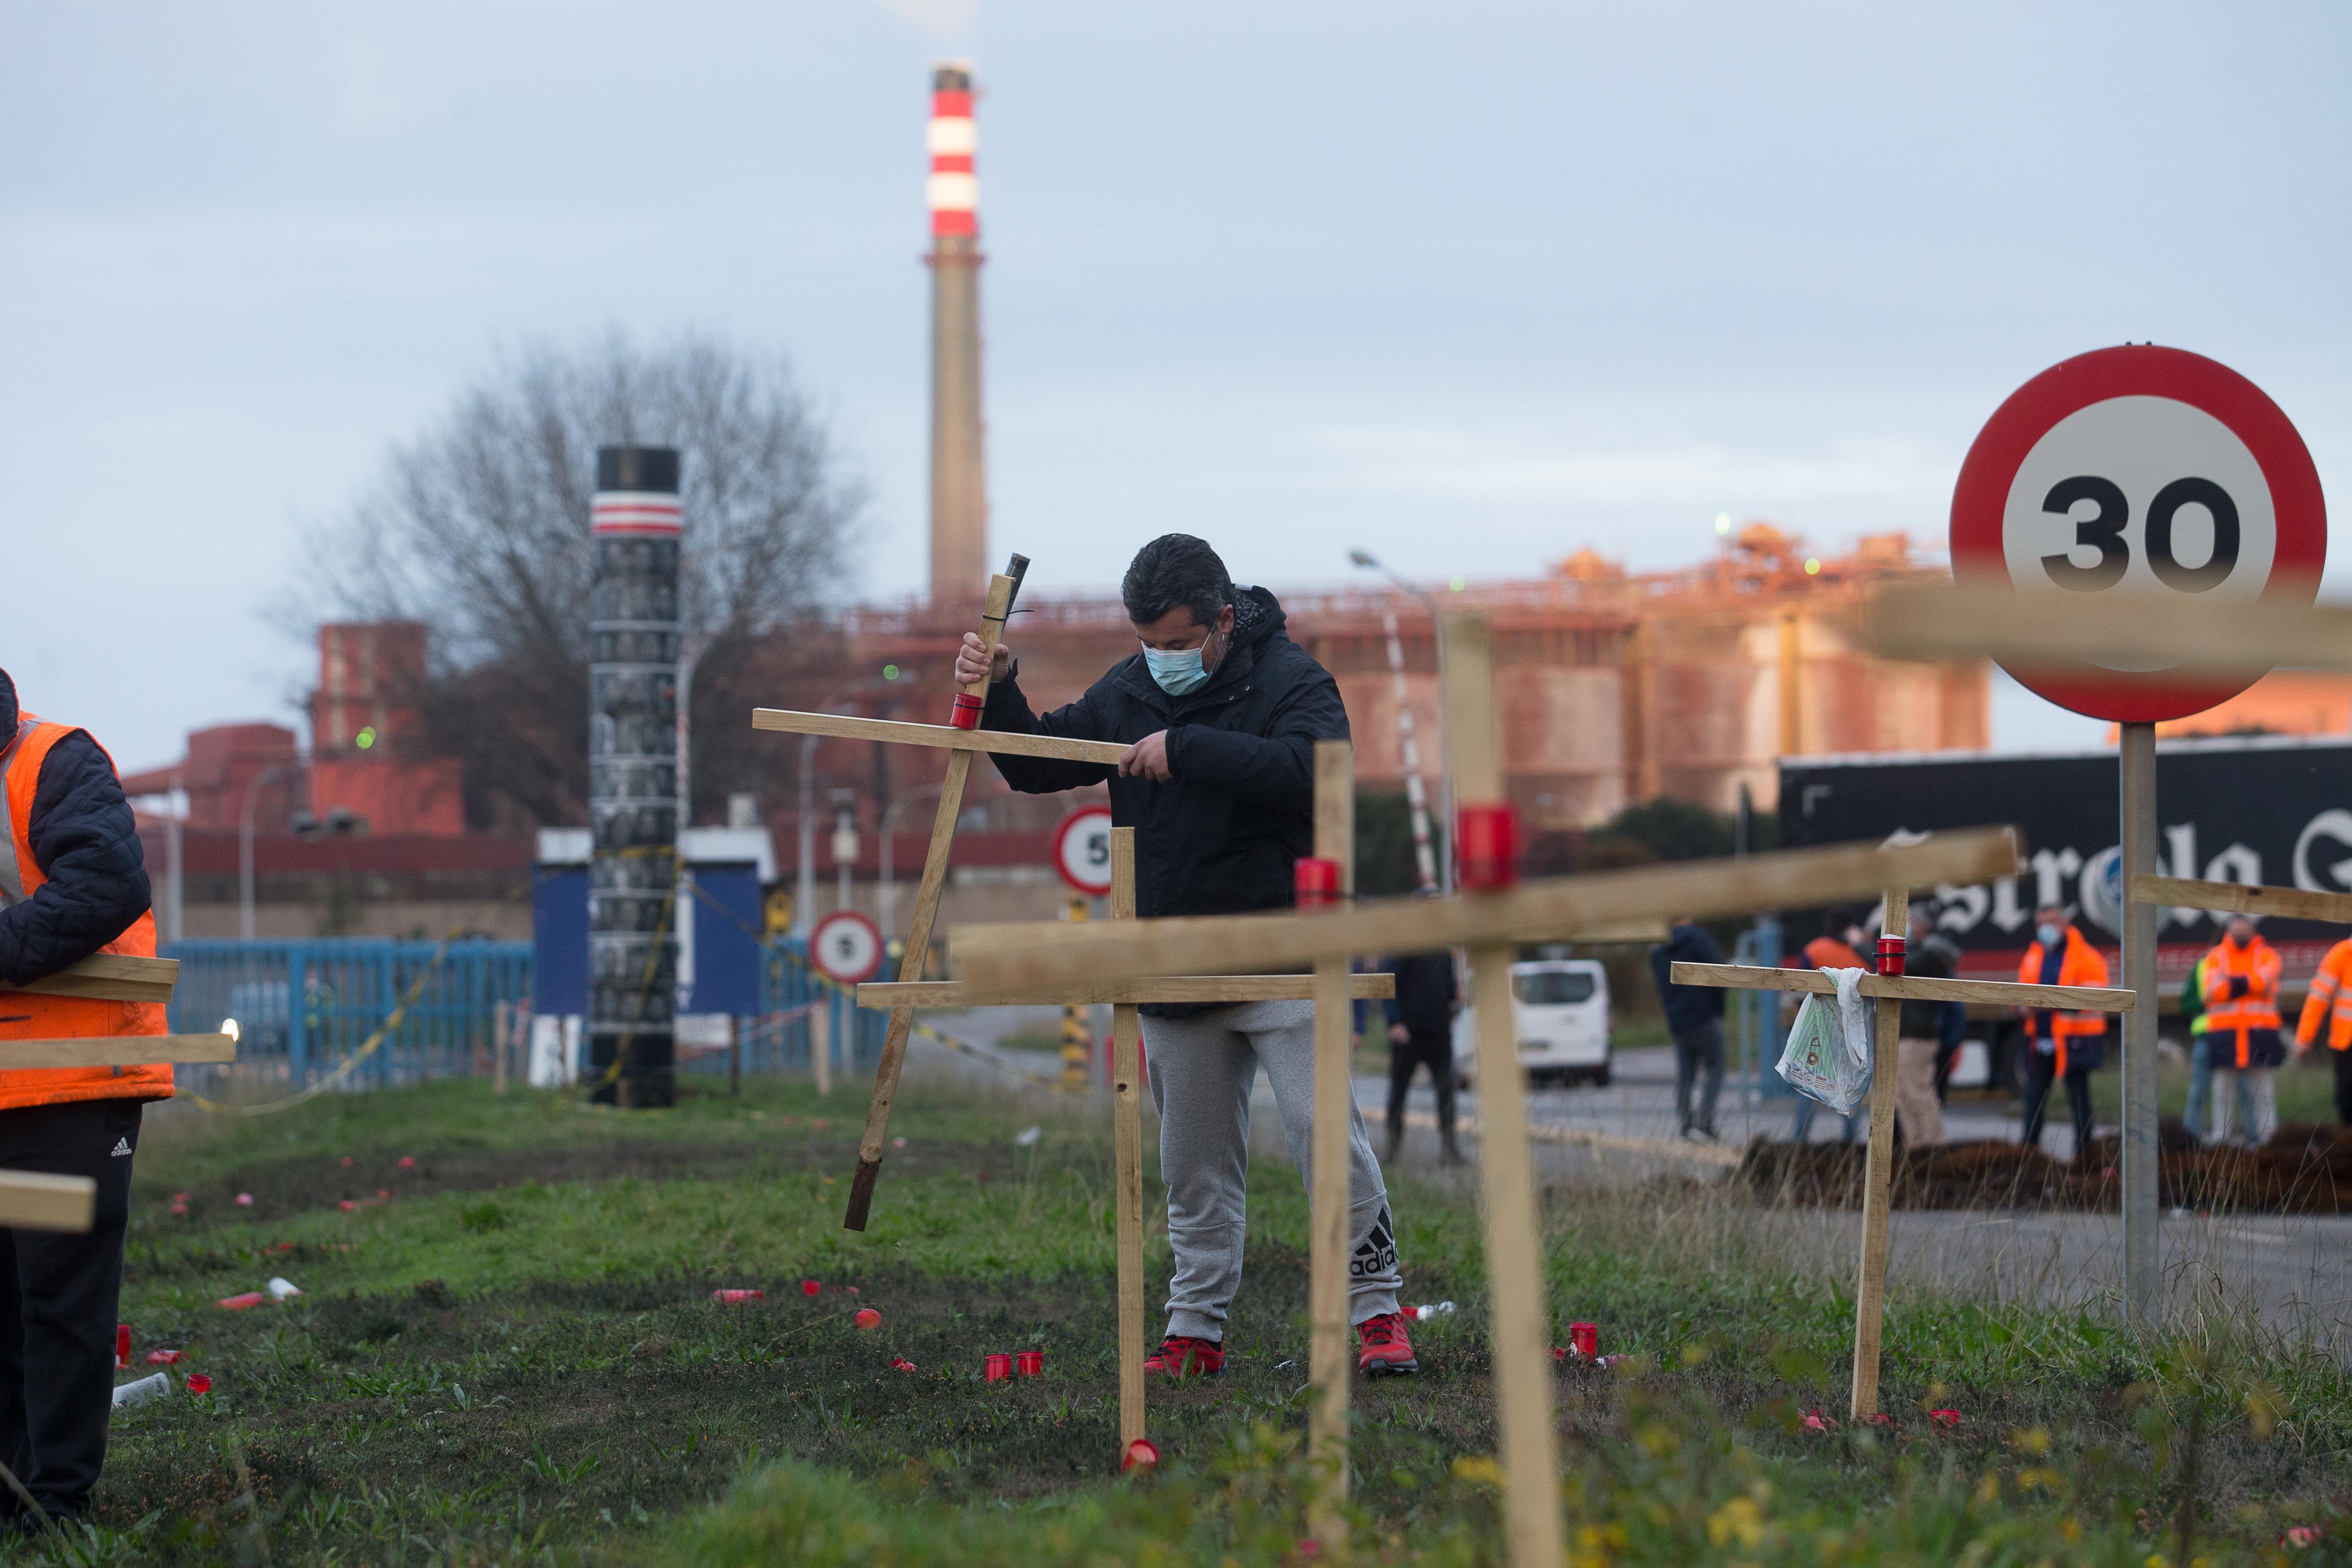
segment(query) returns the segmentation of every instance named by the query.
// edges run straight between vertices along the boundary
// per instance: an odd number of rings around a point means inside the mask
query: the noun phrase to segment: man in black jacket
[[[1719,988],[1675,985],[1669,977],[1673,962],[1721,964],[1720,946],[1705,928],[1685,920],[1671,925],[1668,942],[1651,949],[1651,960],[1675,1053],[1675,1097],[1680,1136],[1716,1142],[1716,1110],[1725,1067],[1725,1044],[1722,1025],[1727,993]],[[1695,1115],[1692,1101],[1693,1080],[1703,1076]]]
[[[1395,977],[1395,996],[1386,1003],[1391,1047],[1390,1082],[1386,1115],[1388,1160],[1396,1161],[1401,1151],[1408,1092],[1417,1068],[1426,1065],[1434,1087],[1443,1159],[1449,1165],[1464,1163],[1456,1143],[1456,1076],[1452,1047],[1452,1028],[1459,991],[1452,952],[1402,955],[1385,960],[1380,967]]]
[[[1122,601],[1141,645],[1069,706],[1036,716],[1020,689],[1013,650],[1000,644],[988,666],[979,637],[968,634],[955,667],[959,683],[992,677],[982,727],[1129,744],[1117,767],[999,755],[994,764],[1013,789],[1038,794],[1108,782],[1115,824],[1136,829],[1138,910],[1145,917],[1243,913],[1292,904],[1295,861],[1313,852],[1314,742],[1348,737],[1348,721],[1333,677],[1287,637],[1280,604],[1263,588],[1235,587],[1217,554],[1202,539],[1171,533],[1140,549],[1122,582]],[[1148,1366],[1176,1376],[1221,1371],[1223,1329],[1242,1272],[1250,1095],[1258,1068],[1266,1070],[1295,1167],[1308,1180],[1312,1128],[1313,1008],[1304,1001],[1213,1006],[1148,1006],[1142,1009],[1151,1092],[1160,1112],[1173,1272],[1166,1341]],[[1375,1374],[1418,1370],[1396,1301],[1401,1277],[1385,1187],[1361,1121],[1350,1106],[1350,1319],[1360,1333],[1360,1369]]]
[[[0,1169],[91,1176],[98,1184],[92,1229],[81,1234],[0,1228],[0,1458],[56,1524],[82,1519],[103,1463],[114,1374],[114,1346],[131,1176],[144,1100],[170,1095],[170,1068],[0,1071]],[[54,975],[121,938],[149,912],[150,885],[131,811],[109,757],[85,731],[37,725],[21,716],[14,682],[0,670],[0,979],[17,986]],[[57,1001],[13,992],[14,1005],[0,1009],[0,1037],[56,1033]],[[39,1522],[11,1489],[0,1489],[0,1526],[31,1532]],[[110,1004],[83,1003],[104,1018]],[[37,1002],[49,1010],[25,1018]]]

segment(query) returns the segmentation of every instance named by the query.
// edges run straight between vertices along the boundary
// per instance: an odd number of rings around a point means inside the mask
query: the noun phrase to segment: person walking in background
[[[1391,1048],[1387,1125],[1387,1160],[1395,1162],[1402,1148],[1407,1095],[1417,1067],[1426,1066],[1434,1087],[1443,1160],[1451,1166],[1464,1163],[1456,1143],[1456,1078],[1452,1049],[1452,1023],[1459,1004],[1454,961],[1450,951],[1394,956],[1382,962],[1381,969],[1395,977],[1395,996],[1385,1003]]]
[[[1896,1112],[1899,1134],[1911,1147],[1932,1147],[1944,1142],[1943,1116],[1936,1082],[1943,1047],[1947,1003],[1908,998],[1900,1004],[1896,1071]],[[1959,954],[1950,940],[1935,933],[1931,906],[1917,903],[1910,907],[1905,972],[1915,977],[1950,978],[1955,974]]]
[[[2352,1127],[2352,941],[2350,937],[2330,947],[2315,975],[2298,1021],[2294,1044],[2298,1061],[2324,1038],[2334,1065],[2334,1104],[2341,1124]]]
[[[2229,917],[2223,940],[2208,954],[2202,964],[2208,1053],[2214,1073],[2213,1143],[2229,1139],[2229,1103],[2242,1077],[2252,1092],[2254,1125],[2246,1142],[2257,1145],[2268,1139],[2277,1124],[2273,1073],[2285,1059],[2277,1001],[2282,963],[2279,954],[2259,936],[2250,916],[2238,913]]]
[[[2036,1008],[2026,1014],[2027,1063],[2022,1143],[2032,1149],[2040,1146],[2047,1099],[2053,1083],[2063,1082],[2074,1123],[2075,1161],[2086,1157],[2094,1126],[2088,1076],[2101,1065],[2106,1023],[2105,1014]],[[2106,962],[2069,920],[2064,906],[2053,904],[2037,909],[2036,942],[2029,947],[2020,966],[2019,983],[2054,986],[2105,988],[2109,981]]]
[[[0,1457],[39,1510],[26,1509],[12,1489],[0,1496],[0,1521],[23,1532],[83,1521],[106,1454],[131,1170],[146,1102],[173,1096],[173,1070],[167,1062],[147,1065],[0,1071],[0,1169],[93,1177],[97,1185],[93,1226],[86,1234],[0,1228]],[[99,952],[151,956],[156,953],[150,884],[131,811],[110,757],[86,731],[20,712],[13,681],[0,670],[0,979],[19,988],[58,973]],[[165,1034],[164,1007],[12,991],[0,1021],[0,1055],[9,1040]]]
[[[1720,946],[1705,928],[1684,919],[1672,924],[1667,942],[1651,948],[1650,959],[1674,1045],[1675,1059],[1675,1103],[1680,1136],[1717,1142],[1716,1113],[1724,1071],[1725,1044],[1722,1022],[1727,993],[1720,988],[1675,985],[1669,978],[1673,962],[1721,964]],[[1696,1110],[1692,1103],[1695,1081],[1698,1088]]]

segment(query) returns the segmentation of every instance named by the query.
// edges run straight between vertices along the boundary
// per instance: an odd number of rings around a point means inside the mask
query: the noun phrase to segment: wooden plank
[[[971,749],[956,749],[950,754],[910,922],[899,977],[903,982],[919,979],[925,965],[973,756]],[[844,1228],[862,1232],[866,1228],[887,1137],[889,1116],[913,1019],[911,1008],[891,1010],[844,1221]],[[980,635],[990,657],[1000,640],[1018,587],[1016,576],[999,573],[992,578],[984,602]],[[960,688],[964,692],[983,698],[990,681],[985,672],[981,679]],[[951,735],[974,734],[944,727],[909,726],[913,728],[938,727]],[[1025,561],[1015,556],[1015,570],[1025,570]]]
[[[1315,994],[1315,976],[1300,975],[1168,977],[1139,979],[1100,979],[1077,982],[1024,998],[1035,1005],[1076,1005],[1218,1002],[1223,1003],[1311,999]],[[976,992],[961,981],[918,981],[914,982],[867,982],[856,988],[856,1003],[861,1008],[882,1009],[898,1007],[923,1009],[972,1007]],[[1394,997],[1394,976],[1385,972],[1348,976],[1349,995],[1355,999],[1381,1000]]]
[[[58,1232],[87,1233],[93,1228],[96,1184],[90,1177],[0,1169],[0,1227]]]
[[[1545,1287],[1522,1073],[1517,1061],[1509,970],[1519,935],[1490,927],[1470,953],[1482,1134],[1478,1163],[1491,1310],[1491,1341],[1509,1563],[1515,1568],[1559,1568],[1563,1557],[1548,1295]],[[1502,799],[1499,746],[1493,721],[1491,662],[1487,625],[1481,618],[1450,614],[1440,619],[1448,748],[1459,802],[1482,803]],[[1337,951],[1411,951],[1454,945],[1433,932],[1403,940],[1349,941]],[[1442,903],[1486,907],[1514,900],[1511,894],[1492,894],[1470,900],[1412,900],[1427,929]],[[1684,913],[1677,908],[1612,911],[1610,916]],[[1337,926],[1344,915],[1294,923],[1300,927]]]
[[[1310,1524],[1325,1552],[1342,1551],[1348,1535],[1342,1509],[1349,1490],[1348,1432],[1353,1360],[1349,1351],[1349,1223],[1351,1210],[1350,1142],[1354,1106],[1349,1058],[1351,1026],[1348,956],[1318,960],[1315,972],[1310,1147],[1309,1458],[1318,1473]],[[1352,884],[1353,800],[1352,747],[1345,740],[1321,740],[1315,746],[1314,854],[1339,863],[1343,894]]]
[[[0,1040],[0,1071],[19,1069],[229,1062],[236,1060],[236,1038],[223,1032],[17,1040]]]
[[[988,752],[1116,766],[1129,747],[1127,744],[979,729],[962,730],[951,727],[755,707],[751,717],[754,729],[945,748],[960,753]]]
[[[1278,914],[1140,921],[1131,926],[1046,922],[959,926],[950,952],[958,974],[981,994],[1023,997],[1066,982],[1097,977],[1261,971],[1312,963],[1354,952],[1393,954],[1484,945],[1573,939],[1582,930],[1612,923],[1672,915],[1696,917],[1811,906],[1863,896],[1890,883],[1970,885],[2020,873],[2017,838],[2007,827],[1945,832],[1901,848],[1856,843],[1528,882],[1513,889],[1433,900],[1411,897],[1370,901],[1312,921]]]
[[[2130,899],[2133,903],[2345,924],[2352,924],[2352,895],[2273,886],[2251,886],[2235,883],[2145,874],[2131,879]]]
[[[2142,662],[2168,671],[2219,679],[2280,667],[2352,671],[2352,610],[2341,605],[2301,606],[2278,597],[2240,601],[2117,589],[2092,594],[2021,593],[2010,587],[1970,584],[1884,586],[1870,596],[1860,617],[1860,641],[1882,657],[1914,659],[1990,658],[2022,664],[2084,660]]]
[[[1858,989],[1864,998],[1944,1001],[2087,1011],[2131,1012],[2137,1006],[2137,993],[2125,988],[2058,987],[1916,977],[1885,977],[1865,974]],[[1671,984],[1834,995],[1835,983],[1821,970],[1729,965],[1708,965],[1676,962],[1670,970]]]
[[[1850,1416],[1858,1426],[1876,1412],[1881,1354],[1899,1046],[1899,1000],[1885,996],[1875,1001],[1874,1061],[1856,1305],[1856,1327]],[[1887,889],[1882,930],[1907,936],[1909,894],[1907,884]]]
[[[95,954],[53,976],[15,986],[0,982],[0,991],[131,1002],[170,1003],[179,967],[179,960],[128,955]]]
[[[1139,1014],[1132,1002],[1113,1005],[1112,1044],[1119,1375],[1119,1448],[1122,1464],[1131,1444],[1145,1437],[1147,1430],[1145,1374],[1146,1345],[1140,1117],[1141,1062]],[[1111,837],[1112,868],[1111,918],[1134,920],[1137,910],[1133,828],[1113,828]]]

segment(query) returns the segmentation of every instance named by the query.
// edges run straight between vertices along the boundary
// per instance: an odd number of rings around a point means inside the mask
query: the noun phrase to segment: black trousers
[[[2031,1148],[2039,1146],[2044,1124],[2047,1099],[2055,1075],[2055,1055],[2032,1049],[2030,1040],[2025,1054],[2024,1124],[2021,1142]],[[2065,1092],[2074,1124],[2076,1158],[2082,1159],[2089,1148],[2093,1126],[2093,1105],[2089,1088],[2090,1068],[2071,1067],[2064,1077]]]
[[[1438,1119],[1443,1145],[1450,1148],[1454,1144],[1456,1112],[1456,1084],[1450,1035],[1447,1030],[1409,1030],[1405,1045],[1391,1045],[1387,1119],[1388,1136],[1392,1145],[1402,1138],[1406,1099],[1417,1067],[1427,1066],[1435,1089]]]
[[[0,1111],[0,1169],[89,1176],[98,1183],[93,1229],[81,1235],[0,1228],[0,1457],[51,1516],[83,1517],[103,1465],[114,1380],[114,1357],[130,1180],[142,1118],[141,1101],[101,1100]],[[14,1516],[23,1508],[13,1491],[1,1488],[0,1516]]]
[[[2352,1128],[2352,1050],[2331,1050],[2327,1052],[2333,1060],[2334,1076],[2334,1103],[2340,1124]]]

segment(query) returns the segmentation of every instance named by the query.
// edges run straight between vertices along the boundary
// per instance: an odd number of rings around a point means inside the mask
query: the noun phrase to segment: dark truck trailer
[[[1987,824],[2014,824],[2023,837],[2027,873],[1986,888],[1937,888],[1937,927],[1961,947],[1964,977],[2013,981],[2032,936],[2035,906],[2056,901],[2072,907],[2084,935],[2100,947],[2120,984],[2121,887],[2116,753],[2107,751],[2053,754],[1935,753],[1782,758],[1779,768],[1780,844],[1793,848]],[[2160,742],[2158,750],[2158,870],[2172,876],[2352,893],[2352,737],[2231,737]],[[2220,916],[2189,909],[2167,909],[2159,928],[2158,973],[2166,1014],[2178,1013],[2179,989],[2200,957],[2221,939]],[[2282,955],[2286,1025],[2326,951],[2352,930],[2322,923],[2266,918],[2262,932]],[[1820,930],[1823,910],[1790,912],[1782,946],[1793,952]],[[1996,1081],[2009,1053],[1995,1040]]]

